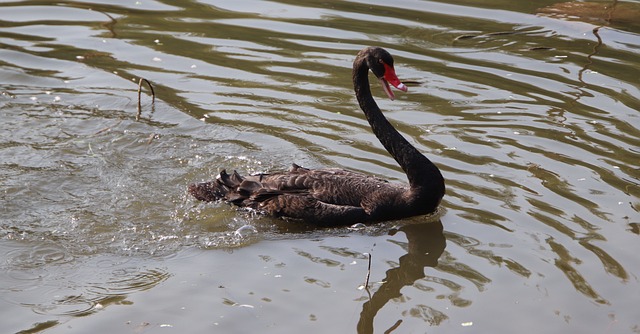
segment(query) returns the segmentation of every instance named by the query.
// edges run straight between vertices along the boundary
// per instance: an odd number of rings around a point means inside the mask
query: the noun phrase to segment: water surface
[[[640,219],[640,85],[640,2],[393,1],[392,2],[182,1],[2,2],[0,12],[0,302],[2,332],[23,333],[268,332],[514,332],[640,332],[637,310]],[[448,184],[440,215],[358,227],[321,229],[239,211],[223,203],[202,204],[187,196],[186,185],[214,177],[221,168],[247,173],[284,169],[294,162],[307,167],[343,167],[404,183],[402,171],[376,140],[355,101],[351,84],[351,64],[356,53],[367,45],[382,45],[394,55],[397,75],[411,86],[390,102],[378,87],[371,88],[390,121],[422,152],[438,164]],[[136,120],[137,83],[142,76],[154,83],[156,102],[143,87],[141,119]],[[368,253],[372,255],[369,289],[362,289],[368,270]]]

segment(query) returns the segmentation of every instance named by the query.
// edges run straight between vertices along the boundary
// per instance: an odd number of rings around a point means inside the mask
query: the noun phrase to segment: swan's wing
[[[395,189],[387,182],[378,178],[340,169],[323,169],[311,170],[294,165],[290,171],[286,172],[266,174],[257,174],[244,177],[235,172],[228,174],[224,169],[214,181],[191,185],[188,190],[198,199],[206,201],[224,200],[239,206],[251,208],[276,216],[283,216],[301,219],[321,225],[337,225],[368,221],[378,202],[369,205],[372,197],[382,189]]]
[[[266,197],[261,197],[257,209],[277,217],[286,217],[303,220],[308,223],[325,226],[352,224],[368,221],[368,215],[362,207],[357,206],[337,205],[323,202],[315,198],[308,194],[302,194],[282,193],[276,196]]]
[[[373,192],[381,188],[387,188],[390,184],[383,179],[342,169],[308,169],[294,165],[289,172],[269,174],[259,174],[246,177],[245,180],[259,183],[262,188],[269,190],[271,194],[285,194],[285,193],[309,196],[328,204],[352,206],[360,206],[361,202]]]

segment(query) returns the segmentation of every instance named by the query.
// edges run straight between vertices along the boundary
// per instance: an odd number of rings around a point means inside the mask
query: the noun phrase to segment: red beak
[[[395,87],[400,90],[405,92],[408,90],[407,86],[400,81],[397,76],[393,67],[385,63],[383,63],[385,70],[384,76],[380,79],[383,89],[390,99],[393,100],[395,97],[389,86],[389,83]]]

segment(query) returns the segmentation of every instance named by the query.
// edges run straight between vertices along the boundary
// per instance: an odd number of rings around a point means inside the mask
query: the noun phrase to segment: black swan
[[[290,171],[242,176],[234,171],[231,175],[222,170],[215,180],[189,185],[189,192],[196,198],[203,201],[224,200],[238,206],[250,208],[273,216],[300,219],[309,223],[326,226],[382,221],[432,213],[436,210],[445,192],[444,179],[439,169],[404,138],[386,119],[372,97],[368,76],[369,69],[377,78],[390,99],[395,98],[388,84],[407,92],[407,87],[396,77],[392,55],[380,47],[367,47],[359,52],[353,63],[353,83],[357,100],[374,133],[385,148],[395,159],[407,175],[409,185],[394,184],[380,178],[340,169],[307,169],[294,164]]]

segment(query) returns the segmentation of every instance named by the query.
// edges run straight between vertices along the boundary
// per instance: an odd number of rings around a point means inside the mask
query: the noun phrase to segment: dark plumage
[[[438,168],[406,140],[386,119],[372,97],[368,77],[369,69],[378,78],[390,99],[394,98],[388,83],[403,91],[408,90],[395,75],[392,56],[384,49],[377,47],[367,47],[357,54],[353,67],[353,81],[356,97],[371,126],[372,130],[388,152],[394,157],[408,177],[409,185],[394,184],[376,177],[340,169],[307,169],[294,164],[290,171],[242,176],[235,172],[228,175],[224,169],[214,181],[189,185],[189,192],[199,200],[208,201],[224,200],[241,207],[248,207],[273,216],[295,218],[319,225],[340,225],[396,219],[435,212],[445,192],[444,180]]]

